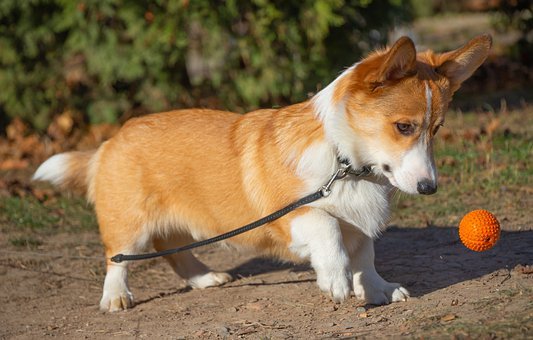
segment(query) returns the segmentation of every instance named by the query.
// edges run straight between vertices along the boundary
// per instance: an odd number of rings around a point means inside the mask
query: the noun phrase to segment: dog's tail
[[[98,159],[98,149],[89,151],[79,151],[62,153],[54,155],[41,164],[33,176],[33,180],[37,180],[48,181],[62,188],[85,192],[89,201],[93,203],[93,180]]]

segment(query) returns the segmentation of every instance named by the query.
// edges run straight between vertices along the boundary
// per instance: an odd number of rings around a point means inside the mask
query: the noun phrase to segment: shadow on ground
[[[255,258],[251,260],[246,262],[245,262],[234,268],[228,272],[234,277],[248,277],[266,273],[280,271],[289,269],[293,272],[302,272],[310,270],[312,268],[307,264],[295,264],[288,262],[282,262],[267,258]]]
[[[478,278],[502,270],[509,270],[520,264],[524,265],[533,263],[533,231],[510,232],[502,231],[499,242],[491,249],[481,253],[472,251],[464,247],[459,240],[456,227],[403,228],[391,227],[376,243],[376,266],[379,273],[388,281],[402,283],[410,292],[412,296],[417,297],[465,281]],[[234,268],[229,272],[235,277],[247,277],[289,269],[294,272],[310,271],[309,265],[296,265],[260,258],[255,258]],[[506,278],[503,276],[498,276],[499,281]]]
[[[457,228],[453,227],[432,227],[421,229],[397,228],[392,226],[376,244],[376,265],[379,271],[387,280],[404,283],[413,296],[420,296],[451,285],[483,276],[501,270],[509,270],[520,264],[531,264],[533,260],[533,231],[510,232],[502,231],[499,242],[491,249],[484,252],[474,252],[463,246],[459,239]]]

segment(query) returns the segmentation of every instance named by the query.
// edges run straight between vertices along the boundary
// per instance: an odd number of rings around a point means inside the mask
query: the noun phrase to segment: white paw
[[[104,281],[103,294],[100,304],[100,310],[112,312],[121,311],[133,307],[133,294],[129,291],[127,283],[127,270],[126,265],[109,265],[107,269],[107,273]]]
[[[227,273],[223,272],[211,272],[201,275],[195,276],[188,280],[189,285],[194,288],[204,288],[216,286],[219,286],[232,280],[232,276]]]
[[[409,296],[410,296],[408,291],[398,283],[390,283],[381,278],[377,273],[371,275],[367,275],[360,273],[354,275],[354,292],[357,298],[365,301],[367,304],[380,305],[388,304],[392,302],[406,301]]]
[[[102,311],[115,312],[125,310],[133,307],[134,303],[133,302],[133,297],[132,293],[128,291],[118,292],[112,292],[104,291],[102,298],[100,302],[100,310]]]
[[[320,289],[328,295],[335,303],[339,303],[345,301],[350,297],[351,291],[351,284],[348,273],[342,271],[342,272],[335,274],[331,272],[327,274],[317,272],[317,283]]]

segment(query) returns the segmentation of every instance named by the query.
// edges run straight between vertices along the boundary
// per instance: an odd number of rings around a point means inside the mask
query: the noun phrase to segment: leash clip
[[[340,166],[324,186],[321,187],[320,191],[323,197],[328,197],[331,193],[331,187],[333,183],[337,180],[344,179],[347,175],[351,175],[357,177],[369,176],[372,172],[372,166],[366,165],[356,170],[352,168],[351,162],[344,161],[340,161]]]
[[[320,191],[323,197],[328,197],[331,193],[331,187],[333,183],[337,180],[338,180],[342,179],[348,175],[348,173],[349,165],[341,164],[341,166],[332,176],[325,185],[321,187]]]

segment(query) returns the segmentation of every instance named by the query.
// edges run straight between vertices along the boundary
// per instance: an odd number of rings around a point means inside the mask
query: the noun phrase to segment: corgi
[[[93,151],[60,153],[46,160],[34,174],[34,180],[45,180],[67,188],[82,188],[94,205],[107,260],[107,268],[100,305],[100,310],[112,312],[132,308],[134,301],[127,280],[127,262],[115,263],[109,260],[115,254],[138,254],[151,245],[157,250],[165,250],[218,235],[263,217],[317,190],[347,161],[354,170],[369,166],[372,174],[362,177],[348,176],[332,185],[330,195],[298,209],[267,225],[224,241],[227,245],[290,261],[309,261],[316,273],[318,287],[337,303],[344,301],[352,295],[369,303],[377,305],[406,300],[410,293],[399,284],[385,281],[375,270],[373,240],[386,228],[391,208],[391,197],[396,190],[411,194],[434,194],[437,190],[437,173],[432,151],[433,138],[444,121],[449,102],[460,86],[487,58],[492,42],[490,35],[480,35],[456,50],[440,54],[429,51],[417,53],[412,39],[403,36],[388,48],[374,52],[345,71],[331,83],[307,101],[278,109],[261,109],[244,115],[209,109],[187,109],[149,115],[128,120],[115,136]],[[230,274],[212,271],[189,251],[165,256],[174,271],[196,289],[221,285],[231,280]]]

